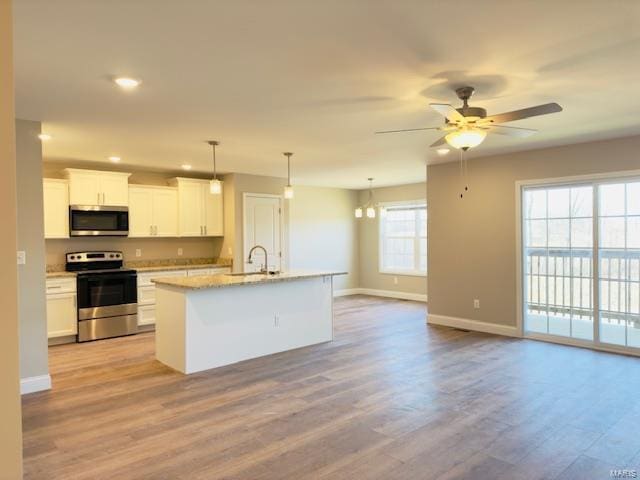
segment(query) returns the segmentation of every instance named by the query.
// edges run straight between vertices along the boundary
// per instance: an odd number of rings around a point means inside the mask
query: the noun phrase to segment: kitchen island
[[[333,336],[333,276],[346,272],[288,272],[275,274],[225,274],[185,277],[157,278],[153,280],[156,286],[156,359],[175,370],[188,374],[235,363],[240,361],[320,343],[331,341]]]

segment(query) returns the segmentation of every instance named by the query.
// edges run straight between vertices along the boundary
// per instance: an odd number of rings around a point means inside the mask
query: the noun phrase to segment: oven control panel
[[[66,263],[71,263],[103,262],[123,261],[123,256],[122,252],[116,251],[102,251],[100,252],[74,252],[66,254]]]

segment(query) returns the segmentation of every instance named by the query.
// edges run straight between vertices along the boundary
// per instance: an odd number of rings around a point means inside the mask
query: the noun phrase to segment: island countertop
[[[273,274],[223,274],[199,276],[187,277],[163,277],[151,279],[156,285],[167,286],[189,290],[196,290],[246,285],[252,285],[265,283],[282,282],[292,281],[307,278],[341,275],[346,275],[348,272],[338,272],[330,271],[326,272],[304,271],[290,271]]]

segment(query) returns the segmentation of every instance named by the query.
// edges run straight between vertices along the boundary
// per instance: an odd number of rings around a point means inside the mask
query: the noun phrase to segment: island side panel
[[[186,373],[186,340],[185,336],[186,310],[185,291],[167,286],[156,285],[156,313],[155,336],[156,359],[168,366],[183,373]]]
[[[186,358],[186,373],[192,373],[266,355],[320,343],[331,341],[333,320],[332,305],[332,280],[330,276],[325,276],[288,281],[186,291]]]

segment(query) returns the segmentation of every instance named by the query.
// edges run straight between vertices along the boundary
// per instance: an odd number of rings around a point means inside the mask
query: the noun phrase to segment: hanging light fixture
[[[284,188],[284,199],[290,199],[294,198],[294,192],[293,188],[291,184],[290,165],[290,159],[293,154],[292,152],[286,152],[282,153],[287,157],[287,184]]]
[[[216,164],[216,146],[219,145],[219,141],[211,140],[207,142],[212,146],[213,164],[213,178],[210,182],[210,192],[217,195],[221,194],[222,188],[221,181],[217,179]]]
[[[372,186],[373,178],[368,178],[369,184],[369,192],[368,199],[365,205],[357,207],[354,212],[356,218],[362,218],[364,212],[367,218],[375,218],[376,214],[376,207],[373,200],[373,195]]]
[[[474,127],[466,126],[451,132],[445,136],[445,139],[448,144],[457,149],[467,150],[467,149],[475,147],[481,144],[484,140],[487,134],[486,130]]]

